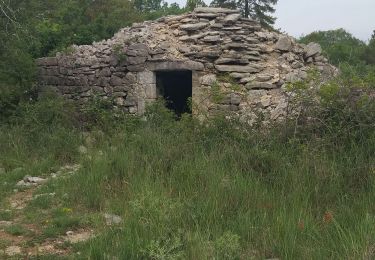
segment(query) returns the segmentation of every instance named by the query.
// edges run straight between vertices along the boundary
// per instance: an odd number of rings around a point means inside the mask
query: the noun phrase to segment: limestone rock
[[[304,71],[294,71],[289,73],[285,76],[285,80],[292,83],[304,80],[308,77],[308,74]]]
[[[5,251],[5,255],[10,256],[14,256],[22,254],[22,251],[20,247],[18,246],[10,246],[6,248]]]
[[[81,154],[87,154],[88,152],[88,151],[87,147],[86,147],[82,145],[81,144],[78,148],[78,152]]]
[[[123,79],[117,76],[113,75],[112,75],[110,80],[110,84],[113,86],[118,86],[123,84]]]
[[[122,222],[122,218],[120,216],[106,213],[104,215],[106,222],[106,224],[110,226],[113,225],[117,225],[121,223]]]
[[[210,74],[202,76],[201,80],[201,84],[203,85],[207,85],[210,86],[215,83],[217,79],[215,74]]]
[[[309,43],[305,48],[305,57],[308,58],[313,56],[320,55],[322,51],[321,46],[319,44],[315,43]]]
[[[260,69],[256,67],[252,66],[248,66],[232,65],[215,65],[215,67],[218,71],[223,72],[231,72],[248,73],[256,73],[260,71]]]
[[[235,79],[239,79],[248,77],[252,74],[248,73],[242,73],[232,72],[234,73],[230,73],[230,77],[231,77]]]
[[[202,41],[207,42],[213,43],[220,42],[222,41],[221,37],[217,35],[213,35],[215,36],[207,36],[202,39]]]
[[[65,233],[67,234],[66,235],[65,240],[73,244],[84,242],[94,237],[93,233],[90,231],[85,231],[77,232],[69,231]]]
[[[267,74],[258,74],[255,79],[256,79],[256,81],[262,82],[271,80],[273,77],[273,75]]]
[[[209,23],[199,22],[201,23],[189,24],[184,24],[180,26],[180,29],[188,31],[195,31],[205,28],[208,24]]]
[[[241,11],[237,10],[229,9],[225,8],[221,8],[205,7],[199,7],[194,9],[194,12],[199,13],[238,13]]]
[[[234,23],[240,19],[241,18],[241,14],[237,13],[233,13],[235,14],[230,14],[226,16],[223,20],[224,22],[229,23]]]
[[[34,186],[45,183],[47,180],[43,178],[38,177],[26,176],[22,180],[17,183],[16,186],[21,187],[25,187]]]
[[[265,108],[271,105],[271,96],[267,95],[264,96],[263,95],[260,101],[261,104],[263,108]]]
[[[144,57],[148,55],[149,51],[149,49],[147,45],[141,43],[137,43],[137,44],[130,45],[125,54],[128,56],[132,56],[137,57],[141,56]]]
[[[131,56],[126,59],[126,63],[129,65],[133,65],[142,64],[147,60],[147,56]]]
[[[290,38],[291,37],[285,36],[281,36],[277,42],[275,46],[276,49],[283,51],[289,51],[292,47],[292,42]]]

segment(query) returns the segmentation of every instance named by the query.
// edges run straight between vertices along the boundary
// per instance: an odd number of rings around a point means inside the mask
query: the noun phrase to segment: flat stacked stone
[[[268,114],[270,119],[275,120],[284,115],[286,98],[283,85],[305,79],[310,68],[315,68],[325,75],[334,75],[337,69],[330,65],[322,54],[321,46],[313,42],[307,45],[298,44],[292,37],[262,28],[258,21],[241,17],[241,11],[223,8],[199,7],[192,12],[180,15],[163,17],[157,20],[134,24],[130,27],[123,28],[110,39],[83,46],[72,46],[67,52],[58,54],[54,57],[44,58],[37,60],[40,85],[50,87],[69,99],[84,102],[95,95],[107,99],[113,100],[114,105],[132,113],[142,113],[145,102],[157,98],[157,93],[151,88],[155,88],[155,78],[153,71],[157,70],[186,69],[199,72],[201,83],[193,86],[196,93],[204,93],[200,90],[210,90],[210,85],[219,84],[221,90],[227,94],[225,100],[218,104],[211,103],[207,104],[209,110],[221,109],[235,112],[244,117],[261,112]],[[219,75],[229,78],[232,85],[237,85],[234,91],[228,82],[220,82]],[[202,100],[206,100],[205,93],[193,97],[198,103]]]

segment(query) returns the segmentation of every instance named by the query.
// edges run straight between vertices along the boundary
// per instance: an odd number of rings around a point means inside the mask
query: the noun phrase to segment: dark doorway
[[[188,103],[191,103],[192,91],[192,71],[160,71],[156,73],[156,85],[160,96],[164,97],[167,107],[172,110],[179,116],[184,113],[191,113],[191,105]]]

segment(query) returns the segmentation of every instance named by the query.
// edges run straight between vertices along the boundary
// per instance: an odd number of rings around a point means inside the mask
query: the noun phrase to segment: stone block
[[[249,66],[231,65],[215,65],[215,68],[220,72],[231,72],[248,73],[256,73],[260,71],[259,67]]]
[[[222,13],[226,14],[233,13],[240,13],[240,11],[238,10],[229,9],[225,8],[221,8],[207,7],[198,7],[194,9],[195,14],[196,13]]]
[[[144,71],[137,74],[137,82],[141,84],[156,84],[156,77],[154,72],[150,71]]]

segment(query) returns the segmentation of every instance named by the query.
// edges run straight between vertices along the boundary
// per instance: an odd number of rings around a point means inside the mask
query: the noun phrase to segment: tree
[[[220,7],[224,8],[235,9],[237,8],[237,4],[236,0],[214,0],[211,4],[211,6],[216,7]]]
[[[249,17],[254,19],[258,19],[261,22],[262,26],[269,27],[271,27],[275,22],[276,18],[270,15],[271,14],[275,12],[274,4],[275,6],[279,0],[240,0],[238,3],[239,8],[242,10],[244,17]]]
[[[243,16],[247,18],[251,18],[259,20],[263,27],[272,27],[276,19],[270,15],[275,12],[274,4],[277,4],[278,0],[214,0],[211,5],[214,6],[219,7],[232,8],[230,9],[239,8],[242,12]]]
[[[193,11],[196,7],[200,6],[201,7],[205,7],[207,6],[203,0],[187,0],[187,2],[185,8],[189,11]]]
[[[364,57],[363,57],[367,64],[375,65],[375,29],[371,38],[368,45],[366,47],[364,53]]]
[[[363,57],[363,53],[366,47],[366,44],[360,40],[356,38],[351,34],[343,29],[336,29],[338,30],[320,31],[314,32],[308,35],[301,38],[300,42],[306,44],[310,42],[316,42],[321,45],[323,50],[329,59],[332,64],[338,65],[343,62],[346,62],[353,65],[359,64],[364,62]]]

